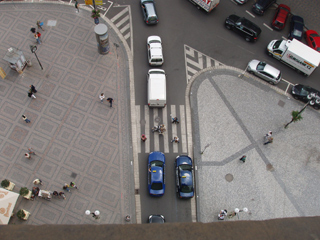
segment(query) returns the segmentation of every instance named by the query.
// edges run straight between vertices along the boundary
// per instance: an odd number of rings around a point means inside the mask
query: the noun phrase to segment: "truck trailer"
[[[299,72],[302,72],[305,76],[309,76],[320,64],[320,53],[299,41],[295,39],[291,40],[272,40],[267,47],[268,55],[272,56],[276,59],[291,67]]]
[[[199,10],[201,8],[208,12],[210,12],[219,5],[220,1],[221,0],[188,0],[198,7]]]

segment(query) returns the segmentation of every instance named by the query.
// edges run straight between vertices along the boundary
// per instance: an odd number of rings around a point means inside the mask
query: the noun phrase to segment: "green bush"
[[[7,188],[10,184],[10,181],[6,179],[4,179],[1,183],[1,185],[3,188]]]
[[[25,196],[29,193],[29,189],[25,187],[22,187],[20,190],[20,194],[21,196]]]
[[[22,209],[21,209],[17,212],[17,216],[19,219],[23,219],[26,215]]]

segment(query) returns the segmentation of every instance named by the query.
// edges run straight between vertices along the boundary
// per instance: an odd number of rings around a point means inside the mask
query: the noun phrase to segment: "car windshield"
[[[261,10],[262,8],[262,6],[258,4],[255,5],[256,8]]]
[[[189,193],[192,192],[192,186],[187,186],[185,185],[181,187],[181,192],[185,193]]]
[[[154,58],[150,61],[153,62],[162,62],[162,59],[158,58],[160,59],[156,58]]]
[[[163,189],[162,184],[163,183],[152,183],[151,188],[153,190],[162,190]]]
[[[257,66],[257,70],[260,71],[264,70],[264,69],[266,65],[266,63],[264,62],[260,62]]]
[[[187,171],[191,171],[192,167],[190,165],[184,164],[182,165],[180,165],[179,168],[180,170],[185,171],[183,170]]]
[[[282,41],[283,40],[280,40],[276,41],[274,45],[273,44],[273,49],[278,49]]]
[[[161,43],[159,40],[155,39],[154,40],[150,40],[149,43]]]
[[[305,96],[309,94],[310,89],[306,88],[308,87],[305,87],[301,88],[301,90],[300,94],[303,96]]]
[[[285,24],[281,23],[283,22],[275,21],[275,24],[279,26],[283,26]]]
[[[161,161],[156,160],[151,162],[151,167],[162,167],[163,166],[163,162]]]
[[[302,32],[296,29],[293,31],[293,35],[296,36],[301,37],[302,36]]]
[[[317,34],[310,34],[311,37],[319,37],[319,35]]]

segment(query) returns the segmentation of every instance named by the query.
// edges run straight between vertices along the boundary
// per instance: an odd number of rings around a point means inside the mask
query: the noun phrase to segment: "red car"
[[[316,31],[312,30],[309,30],[305,32],[305,37],[308,45],[315,50],[319,52],[320,52],[320,37],[318,33]]]
[[[285,26],[286,21],[290,12],[290,8],[286,5],[282,4],[280,4],[277,9],[274,17],[272,23],[272,27],[278,30],[282,30]]]

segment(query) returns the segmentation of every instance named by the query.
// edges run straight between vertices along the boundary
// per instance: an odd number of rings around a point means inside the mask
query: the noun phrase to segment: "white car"
[[[161,38],[158,36],[149,36],[147,39],[148,57],[148,61],[151,66],[160,66],[163,64],[164,60],[162,50],[162,45]]]
[[[279,83],[281,79],[281,74],[280,70],[279,70],[264,62],[257,60],[253,59],[255,60],[252,60],[248,63],[247,70],[250,73],[252,73],[257,76],[270,83],[274,85]]]

